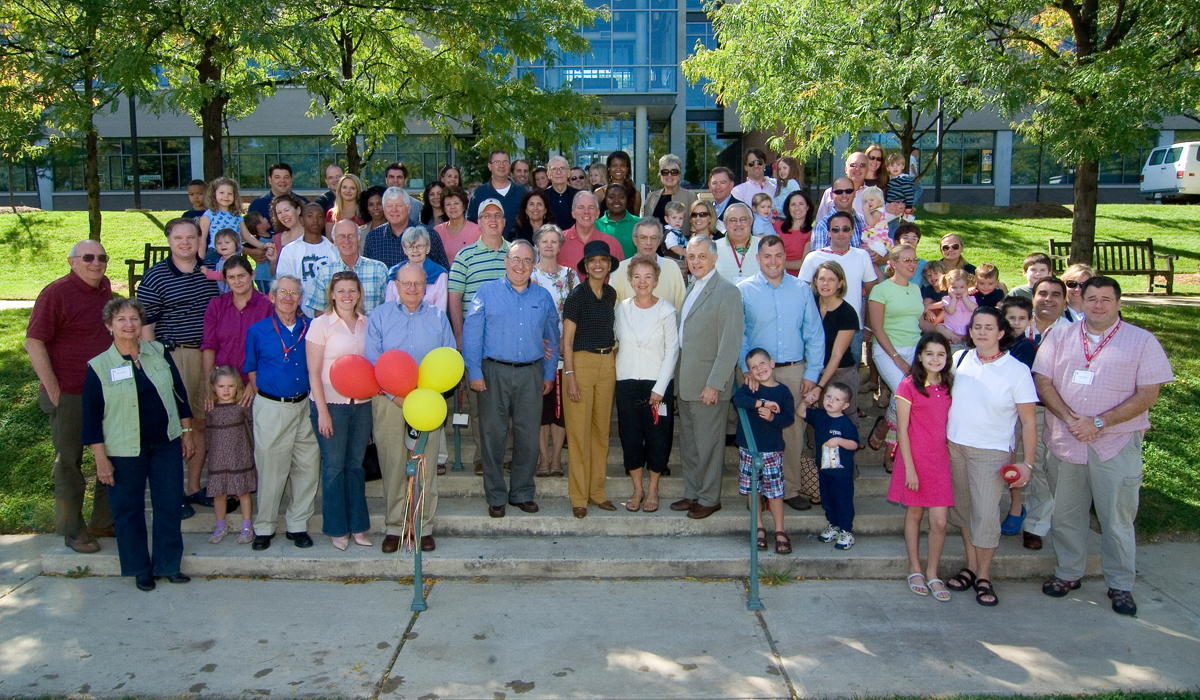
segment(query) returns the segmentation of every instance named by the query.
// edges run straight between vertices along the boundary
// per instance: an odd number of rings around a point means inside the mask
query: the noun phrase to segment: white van
[[[1140,180],[1140,193],[1156,200],[1176,199],[1186,201],[1200,200],[1200,142],[1193,141],[1173,144],[1172,146],[1156,148],[1151,151],[1143,168]]]

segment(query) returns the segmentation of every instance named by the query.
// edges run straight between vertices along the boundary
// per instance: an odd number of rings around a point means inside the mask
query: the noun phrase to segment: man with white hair
[[[309,316],[314,318],[326,310],[326,291],[335,273],[349,270],[355,272],[364,288],[362,301],[365,314],[369,314],[384,301],[388,279],[388,269],[382,262],[368,258],[359,254],[359,234],[357,225],[350,219],[342,219],[335,224],[332,231],[334,245],[340,255],[319,270],[312,284],[312,293],[305,298],[304,306]]]
[[[608,245],[611,255],[622,261],[625,257],[621,243],[614,237],[599,230],[595,224],[600,215],[598,200],[591,191],[580,191],[575,196],[572,203],[572,211],[576,224],[564,231],[564,241],[559,253],[558,260],[559,264],[574,268],[583,258],[584,247],[592,240],[602,240]]]
[[[403,248],[402,237],[405,231],[411,225],[410,214],[411,209],[408,195],[400,187],[390,187],[380,196],[386,222],[368,232],[362,253],[365,257],[382,262],[388,269],[408,260]],[[431,260],[449,270],[449,260],[440,236],[431,236],[431,249],[428,255]]]
[[[87,481],[82,473],[82,393],[89,360],[106,351],[113,341],[101,318],[101,311],[113,297],[107,274],[108,255],[100,242],[88,239],[78,242],[68,254],[69,272],[44,288],[38,296],[30,316],[25,347],[40,382],[38,397],[39,408],[49,417],[54,451],[53,475],[55,495],[55,530],[69,548],[81,553],[94,553],[101,550],[95,536],[115,536],[107,489],[96,484],[90,527],[84,521],[82,511]]]
[[[686,286],[677,261],[656,255],[663,238],[663,227],[653,216],[638,220],[633,229],[633,241],[636,247],[636,255],[647,255],[655,258],[660,268],[659,280],[653,291],[654,296],[664,299],[674,305],[677,311],[682,307],[686,292]],[[609,278],[609,282],[617,292],[618,303],[635,295],[629,276],[628,270],[632,257],[622,261]]]
[[[570,169],[568,160],[561,156],[555,156],[550,158],[547,164],[547,172],[550,180],[551,186],[544,191],[557,224],[561,229],[565,230],[575,225],[572,207],[575,195],[580,191],[568,184]]]

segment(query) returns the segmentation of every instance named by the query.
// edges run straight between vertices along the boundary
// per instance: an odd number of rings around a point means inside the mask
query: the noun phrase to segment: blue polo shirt
[[[311,321],[297,312],[296,322],[290,331],[277,314],[253,324],[247,330],[244,369],[246,373],[257,372],[255,382],[258,390],[277,397],[288,398],[310,391],[306,352],[305,334]]]

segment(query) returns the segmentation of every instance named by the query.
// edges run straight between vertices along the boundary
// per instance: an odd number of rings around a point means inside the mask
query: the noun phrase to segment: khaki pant
[[[1142,448],[1143,434],[1133,433],[1124,448],[1110,460],[1101,461],[1093,449],[1088,447],[1088,464],[1075,464],[1064,461],[1049,453],[1046,459],[1056,468],[1058,476],[1053,515],[1053,527],[1049,533],[1059,562],[1054,575],[1063,580],[1078,580],[1086,574],[1090,522],[1090,506],[1094,505],[1102,534],[1102,567],[1107,587],[1131,592],[1136,576],[1136,536],[1134,522],[1139,504],[1143,465]]]
[[[254,520],[255,535],[266,536],[275,534],[278,523],[278,513],[285,486],[291,481],[291,501],[287,509],[285,521],[287,532],[307,532],[308,523],[314,512],[314,504],[320,478],[320,452],[312,427],[309,400],[288,404],[258,396],[253,403],[255,461],[258,475],[257,510]]]
[[[54,451],[53,476],[55,500],[55,533],[75,538],[87,529],[82,514],[87,482],[82,472],[83,447],[82,442],[82,396],[60,393],[58,405],[54,406],[45,390],[39,390],[39,407],[49,417]],[[114,525],[109,503],[108,489],[97,482],[93,497],[93,506],[90,525],[96,529],[105,529]]]
[[[580,402],[573,402],[567,395],[564,387],[564,420],[568,436],[569,476],[569,495],[572,507],[586,507],[588,503],[601,503],[607,500],[605,489],[613,401],[615,388],[615,353],[604,355],[581,351],[574,353],[574,377],[580,393]]]
[[[406,470],[410,450],[405,446],[406,427],[401,408],[385,396],[377,396],[372,399],[372,409],[375,429],[374,438],[378,451],[385,492],[385,535],[402,536],[405,513],[404,503],[408,482]],[[425,459],[424,500],[421,524],[421,536],[433,535],[432,524],[438,502],[437,455],[444,429],[440,427],[428,434],[423,454]]]
[[[802,490],[802,483],[817,483],[815,461],[808,462],[808,468],[812,473],[806,481],[803,473],[805,469],[801,462],[802,455],[805,445],[805,417],[801,384],[807,363],[801,362],[784,367],[777,367],[774,372],[776,381],[787,387],[793,398],[795,409],[795,422],[782,430],[786,448],[783,454],[784,498],[789,498],[799,495],[817,498],[819,493],[805,494]]]
[[[1022,501],[1026,510],[1023,531],[1046,538],[1052,527],[1051,517],[1054,509],[1054,497],[1057,479],[1057,465],[1051,465],[1047,458],[1049,454],[1044,440],[1045,410],[1044,406],[1036,406],[1036,420],[1038,439],[1035,458],[1029,484],[1022,490]],[[1021,425],[1019,421],[1016,428],[1017,438],[1014,461],[1023,460],[1023,442]]]
[[[732,396],[732,390],[719,393],[717,404],[710,406],[700,401],[678,400],[682,463],[685,498],[696,500],[703,506],[712,507],[720,503],[725,453],[724,433],[723,428],[727,419],[727,408]]]
[[[993,549],[997,547],[1001,536],[999,508],[1003,492],[1008,487],[1001,475],[1001,469],[1008,463],[1010,455],[1007,451],[984,449],[962,445],[952,441],[948,443],[955,504],[949,511],[948,518],[950,524],[969,531],[969,539],[975,547]]]

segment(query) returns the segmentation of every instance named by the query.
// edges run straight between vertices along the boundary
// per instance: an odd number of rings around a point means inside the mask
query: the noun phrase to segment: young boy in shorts
[[[856,542],[852,532],[854,513],[854,457],[859,444],[859,435],[855,422],[844,413],[850,402],[850,388],[842,382],[831,382],[825,390],[821,408],[808,408],[805,418],[814,429],[821,501],[829,524],[819,537],[825,543],[836,541],[835,548],[847,551]]]
[[[793,424],[795,419],[795,407],[790,390],[775,380],[773,372],[775,363],[766,350],[756,347],[747,354],[746,363],[753,380],[737,389],[732,399],[735,406],[745,410],[755,441],[755,446],[764,461],[759,480],[759,493],[765,497],[774,520],[775,553],[788,555],[792,550],[789,538],[784,531],[783,508],[784,481],[782,475],[784,444],[783,429]],[[752,456],[742,423],[739,416],[736,439],[740,457],[739,493],[751,494]],[[758,549],[767,550],[765,530],[763,526],[761,503],[750,503],[750,508],[754,510],[758,529]]]

